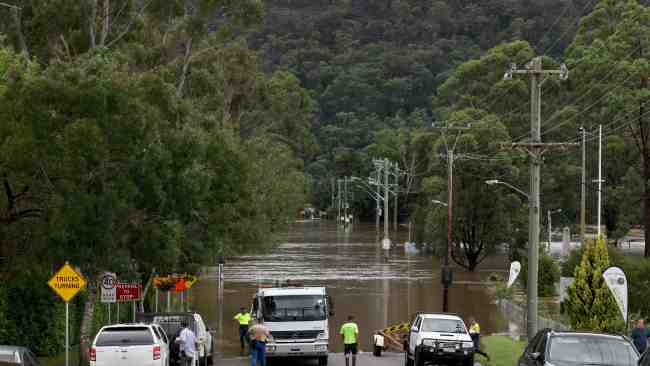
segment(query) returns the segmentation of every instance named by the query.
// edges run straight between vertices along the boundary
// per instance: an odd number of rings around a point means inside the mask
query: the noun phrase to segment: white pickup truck
[[[112,325],[101,328],[94,340],[90,352],[90,366],[169,366],[169,344],[170,340],[162,328],[155,324],[126,324],[124,325]]]

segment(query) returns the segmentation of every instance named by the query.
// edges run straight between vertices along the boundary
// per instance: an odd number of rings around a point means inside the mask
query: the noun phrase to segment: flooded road
[[[231,260],[225,265],[225,280],[220,290],[217,278],[208,277],[195,285],[193,307],[202,314],[211,329],[217,328],[216,344],[218,352],[226,357],[237,355],[239,351],[237,324],[231,319],[241,306],[250,307],[257,284],[271,284],[277,280],[298,280],[306,285],[325,286],[333,299],[335,314],[330,321],[330,352],[341,352],[342,346],[337,331],[348,315],[355,315],[360,329],[360,347],[365,351],[370,349],[372,333],[386,325],[409,321],[417,311],[441,311],[441,292],[439,259],[424,255],[405,255],[404,245],[396,245],[386,261],[377,237],[374,225],[356,225],[349,230],[344,230],[329,221],[299,222],[292,226],[285,243],[269,254],[243,257]],[[477,273],[467,273],[459,268],[454,270],[454,284],[450,292],[450,310],[466,317],[475,316],[480,323],[484,334],[507,331],[508,325],[481,285],[471,283],[486,277],[491,272],[507,269],[507,258],[496,256],[485,260]],[[408,235],[405,231],[392,236],[394,242],[403,243]]]

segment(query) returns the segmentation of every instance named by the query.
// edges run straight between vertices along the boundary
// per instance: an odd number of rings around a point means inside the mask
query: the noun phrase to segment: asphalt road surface
[[[370,353],[365,353],[358,355],[357,366],[402,366],[404,363],[404,355],[400,353],[383,353],[381,357],[375,357]],[[302,360],[284,359],[271,360],[270,365],[283,366],[314,366],[319,364],[314,360],[306,359]],[[251,364],[249,358],[239,357],[238,358],[224,359],[219,359],[215,360],[215,365],[220,366],[247,366]],[[328,366],[345,366],[345,360],[343,354],[338,353],[336,354],[330,354]]]

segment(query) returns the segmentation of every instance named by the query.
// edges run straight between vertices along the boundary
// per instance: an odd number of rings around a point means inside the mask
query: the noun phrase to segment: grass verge
[[[482,364],[488,366],[512,366],[517,364],[517,360],[522,354],[525,347],[526,343],[522,341],[514,341],[511,337],[505,336],[486,336],[481,338],[483,349],[490,357],[490,362],[481,356],[477,355],[476,360]]]
[[[65,353],[60,354],[54,357],[43,358],[39,358],[40,365],[45,366],[65,366]],[[70,350],[70,366],[77,366],[79,359],[79,346],[72,346]]]

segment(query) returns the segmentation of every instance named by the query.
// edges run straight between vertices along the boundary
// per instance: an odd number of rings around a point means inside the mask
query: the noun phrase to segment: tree
[[[509,192],[504,193],[505,199],[494,200],[495,188],[485,184],[487,170],[492,177],[516,177],[517,170],[513,166],[511,158],[505,153],[499,151],[498,143],[509,138],[505,127],[496,116],[480,110],[463,109],[449,115],[451,121],[473,121],[470,129],[461,133],[455,150],[454,177],[454,185],[452,249],[452,260],[472,272],[499,244],[511,242],[514,230],[513,220],[521,209],[521,197]],[[432,157],[432,173],[423,183],[423,189],[429,202],[434,198],[443,202],[447,201],[447,163],[446,154],[455,137],[438,137],[435,153],[439,155]],[[439,253],[443,253],[447,245],[446,232],[448,217],[445,210],[433,207],[429,212],[426,224],[429,229],[427,240],[433,243]]]
[[[622,321],[619,309],[602,275],[610,265],[606,241],[602,237],[594,242],[588,242],[583,254],[580,266],[574,270],[574,281],[567,290],[566,308],[572,327],[577,330],[582,330],[602,332],[613,332],[621,329]]]
[[[595,131],[598,124],[604,124],[605,135],[613,135],[611,139],[607,139],[610,151],[617,153],[616,159],[624,159],[625,163],[607,168],[610,173],[618,176],[608,182],[608,189],[616,196],[621,197],[632,192],[633,199],[629,197],[620,200],[605,211],[607,225],[619,236],[625,235],[627,226],[639,223],[636,209],[630,210],[630,206],[640,205],[642,209],[642,222],[646,228],[650,228],[650,129],[648,125],[648,94],[650,74],[650,39],[646,36],[650,30],[650,8],[641,5],[634,0],[624,1],[605,0],[598,3],[592,13],[583,19],[575,39],[567,51],[568,66],[575,65],[573,76],[576,96],[574,102],[559,110],[553,118],[564,118],[574,125],[564,124],[566,128],[571,128],[584,121],[590,121],[587,127]],[[619,170],[627,165],[634,167],[636,172]],[[650,230],[645,230],[645,241],[650,244]],[[645,248],[645,256],[650,258],[650,245]],[[624,148],[625,145],[633,146],[636,153]],[[636,182],[641,184],[637,189]]]

